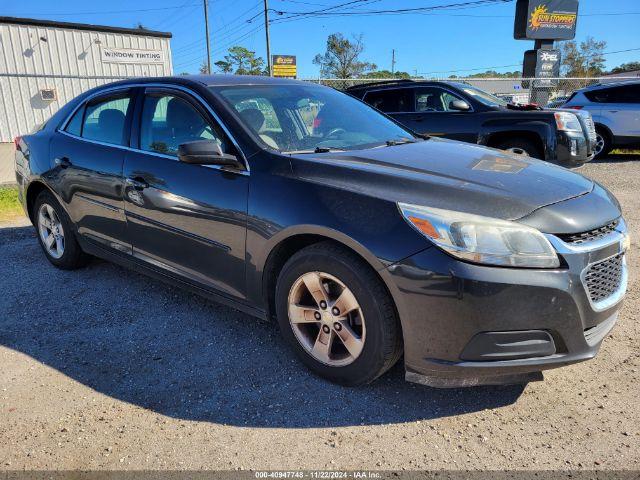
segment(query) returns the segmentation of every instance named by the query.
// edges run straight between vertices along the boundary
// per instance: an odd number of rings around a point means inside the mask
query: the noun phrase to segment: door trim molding
[[[147,223],[165,230],[206,244],[217,248],[227,252],[231,250],[231,247],[227,245],[187,231],[177,228],[165,223],[156,221],[142,215],[140,215],[125,209],[125,216]]]

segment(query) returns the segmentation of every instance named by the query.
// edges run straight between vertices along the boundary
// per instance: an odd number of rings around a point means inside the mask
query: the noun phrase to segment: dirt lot
[[[332,385],[309,374],[292,356],[280,340],[276,327],[107,263],[95,261],[87,269],[65,273],[50,266],[39,249],[31,227],[0,228],[0,469],[413,469],[640,469],[640,355],[640,301],[638,240],[640,236],[640,158],[621,156],[583,167],[581,172],[605,184],[619,197],[632,232],[630,290],[618,324],[595,360],[546,373],[546,381],[518,387],[438,390],[403,382],[403,369],[398,367],[371,386],[353,390]]]

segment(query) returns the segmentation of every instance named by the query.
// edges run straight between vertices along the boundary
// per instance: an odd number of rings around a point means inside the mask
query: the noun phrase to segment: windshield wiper
[[[319,153],[338,152],[345,152],[343,151],[345,150],[336,148],[328,147],[323,147],[317,146],[314,151],[314,153]]]
[[[406,138],[402,138],[404,139],[396,140],[388,140],[385,142],[387,146],[393,146],[411,143],[416,143],[417,139]]]
[[[320,147],[318,146],[314,148],[316,149],[310,150],[304,150],[290,151],[284,152],[282,153],[289,154],[301,154],[320,153],[339,152],[343,152],[346,150],[336,148],[326,147]]]

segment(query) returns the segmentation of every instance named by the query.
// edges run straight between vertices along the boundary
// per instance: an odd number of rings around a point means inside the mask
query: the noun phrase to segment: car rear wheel
[[[543,154],[535,143],[530,140],[523,138],[515,138],[503,142],[497,147],[509,153],[527,156],[540,159],[543,159]]]
[[[53,195],[47,191],[43,191],[37,196],[34,207],[34,221],[38,234],[39,242],[48,260],[55,266],[62,269],[73,269],[78,268],[86,264],[88,257],[82,251],[75,237],[72,224],[66,213]]]
[[[326,241],[303,249],[291,257],[280,273],[275,293],[278,322],[283,336],[301,359],[313,372],[334,382],[346,385],[357,385],[370,383],[394,365],[402,353],[401,330],[392,300],[376,273],[359,257],[345,248]]]
[[[612,148],[609,134],[600,128],[596,128],[596,143],[594,148],[595,158],[602,158],[609,154]]]

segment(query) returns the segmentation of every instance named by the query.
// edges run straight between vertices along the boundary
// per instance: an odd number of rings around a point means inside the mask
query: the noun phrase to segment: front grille
[[[589,242],[606,236],[613,232],[617,227],[619,223],[618,219],[601,227],[585,232],[573,234],[556,235],[566,243],[577,245]]]
[[[624,252],[604,260],[590,265],[587,270],[584,277],[584,283],[592,302],[596,303],[606,299],[618,291],[622,284],[624,259]]]

